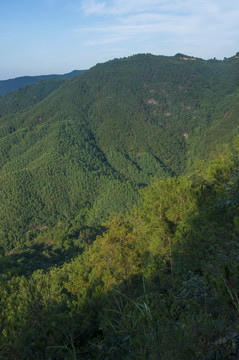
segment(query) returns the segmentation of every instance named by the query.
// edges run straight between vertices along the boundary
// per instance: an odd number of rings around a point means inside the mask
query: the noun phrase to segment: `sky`
[[[0,80],[26,75],[61,74],[76,70],[88,69],[96,64],[110,60],[140,53],[148,53],[171,56],[177,53],[181,53],[206,59],[214,58],[221,59],[235,55],[239,50],[239,0],[234,0],[0,0]]]

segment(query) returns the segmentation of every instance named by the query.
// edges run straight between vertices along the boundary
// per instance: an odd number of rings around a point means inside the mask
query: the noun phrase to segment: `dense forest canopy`
[[[90,226],[103,221],[111,214],[129,209],[138,197],[138,189],[150,183],[155,176],[164,178],[184,174],[193,169],[196,159],[205,159],[213,151],[219,151],[223,144],[229,144],[238,131],[238,58],[234,57],[223,61],[197,59],[193,61],[186,60],[181,56],[170,57],[142,54],[127,58],[113,60],[103,64],[99,64],[87,71],[68,80],[56,79],[42,81],[0,97],[0,204],[1,244],[6,247],[16,246],[21,236],[39,227],[53,225],[60,221],[71,221],[82,211],[87,213],[85,221]]]
[[[222,60],[205,60],[181,54],[171,57],[140,54],[128,58],[116,59],[96,66],[70,79],[46,79],[0,96],[0,314],[0,357],[4,359],[148,359],[235,359],[239,350],[238,313],[239,200],[238,196],[239,62],[238,56]]]

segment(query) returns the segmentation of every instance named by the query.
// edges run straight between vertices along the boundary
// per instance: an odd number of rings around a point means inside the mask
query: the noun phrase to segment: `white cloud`
[[[84,45],[89,46],[104,45],[105,49],[112,44],[124,44],[135,43],[142,44],[142,49],[147,47],[147,42],[154,43],[156,49],[159,42],[168,43],[168,47],[181,49],[184,47],[194,49],[198,47],[202,49],[204,45],[208,47],[208,53],[216,46],[220,49],[220,41],[224,52],[227,45],[235,43],[239,35],[238,19],[239,17],[239,5],[238,0],[232,0],[228,1],[220,0],[82,0],[80,3],[80,12],[84,14],[84,18],[89,20],[90,26],[83,25],[73,31],[81,37]]]
[[[95,15],[99,16],[106,15],[104,16],[111,15],[122,15],[133,12],[142,12],[151,9],[156,6],[159,2],[156,0],[128,0],[130,1],[124,0],[103,1],[91,0],[85,0],[82,4],[81,8],[86,15]]]
[[[93,15],[100,16],[104,16],[113,15],[118,16],[133,13],[157,12],[166,13],[176,13],[183,14],[198,13],[196,12],[203,13],[207,12],[214,13],[219,11],[225,11],[225,9],[237,7],[238,9],[238,5],[236,0],[227,1],[221,0],[104,0],[106,1],[98,0],[84,0],[81,4],[81,10],[88,16]]]
[[[180,16],[189,16],[193,14],[206,16],[220,17],[226,13],[234,11],[239,8],[238,0],[231,0],[227,1],[221,0],[104,0],[106,1],[98,0],[83,0],[80,7],[86,16],[111,16],[113,15],[117,17],[124,15],[146,13],[170,14],[172,15],[177,14]]]
[[[84,1],[84,2],[81,7],[81,8],[83,11],[87,16],[95,14],[100,15],[102,15],[102,13],[105,13],[106,9],[106,3],[104,2],[98,2],[93,0],[91,1]]]

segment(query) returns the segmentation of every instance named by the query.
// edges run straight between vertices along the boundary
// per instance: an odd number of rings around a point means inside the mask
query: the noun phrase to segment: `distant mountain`
[[[92,226],[96,226],[116,212],[128,210],[138,200],[138,190],[150,183],[155,176],[164,178],[183,174],[192,169],[197,159],[207,159],[213,151],[217,150],[224,144],[230,144],[233,138],[239,131],[239,60],[237,56],[222,61],[197,59],[183,55],[172,57],[141,54],[126,58],[113,60],[96,66],[85,72],[70,79],[50,79],[36,83],[0,97],[0,230],[1,244],[7,247],[15,246],[28,232],[43,226],[53,226],[59,222],[76,221]]]
[[[84,72],[86,70],[75,70],[71,72],[62,75],[56,74],[47,75],[35,76],[27,76],[19,77],[12,79],[4,80],[0,80],[0,95],[5,94],[9,92],[18,90],[19,88],[24,86],[27,85],[32,84],[41,80],[45,80],[55,78],[59,78],[64,79],[73,77],[79,74]]]

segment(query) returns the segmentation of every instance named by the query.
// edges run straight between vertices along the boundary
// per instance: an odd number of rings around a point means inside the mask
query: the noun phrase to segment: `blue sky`
[[[232,56],[239,51],[239,0],[234,0],[0,0],[0,80],[19,76],[69,72],[75,69],[88,69],[97,63],[120,57],[141,53],[152,53],[156,55],[173,55],[179,52],[207,59],[215,57],[221,59]]]

